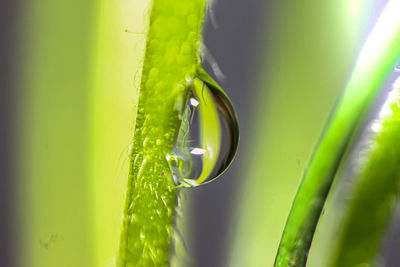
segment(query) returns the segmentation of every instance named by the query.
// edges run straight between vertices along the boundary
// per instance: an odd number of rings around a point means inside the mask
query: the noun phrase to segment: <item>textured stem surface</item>
[[[187,102],[188,94],[199,62],[198,50],[205,0],[154,0],[151,11],[149,30],[146,43],[146,49],[141,81],[137,117],[131,153],[129,174],[118,262],[119,266],[166,266],[168,262],[171,245],[171,238],[174,232],[173,225],[177,195],[177,190],[172,183],[168,166],[166,160],[166,155],[172,150],[180,124],[182,115]]]

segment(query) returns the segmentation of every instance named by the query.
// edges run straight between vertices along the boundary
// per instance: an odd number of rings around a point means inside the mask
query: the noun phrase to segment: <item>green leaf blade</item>
[[[400,88],[395,88],[395,98],[389,99],[390,115],[383,117],[380,122],[381,126],[380,131],[374,136],[367,150],[367,159],[363,162],[358,183],[348,211],[345,218],[344,224],[331,265],[332,266],[357,266],[363,264],[368,264],[373,265],[382,243],[387,228],[396,206],[400,189],[400,144],[398,141],[400,138],[400,100],[398,96]]]
[[[274,266],[305,266],[314,233],[323,207],[337,170],[350,141],[365,117],[389,72],[395,65],[400,52],[400,19],[397,15],[399,8],[399,2],[391,1],[386,8],[366,43],[360,55],[356,66],[343,96],[326,127],[318,145],[315,150],[304,176],[302,183],[298,191],[285,227]]]

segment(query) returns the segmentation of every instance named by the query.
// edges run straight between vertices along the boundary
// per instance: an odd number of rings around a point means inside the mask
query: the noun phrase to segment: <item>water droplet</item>
[[[181,124],[174,148],[166,157],[171,173],[172,180],[177,187],[192,187],[207,183],[213,180],[222,174],[230,165],[236,153],[239,141],[239,128],[236,114],[232,104],[228,97],[218,85],[205,71],[200,69],[191,84],[192,91],[188,102],[183,112]]]

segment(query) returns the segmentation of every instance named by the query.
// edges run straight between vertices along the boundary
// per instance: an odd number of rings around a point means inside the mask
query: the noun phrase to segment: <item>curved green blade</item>
[[[293,204],[281,241],[274,266],[305,266],[312,239],[317,223],[337,170],[351,139],[356,132],[358,125],[362,122],[379,91],[390,70],[394,67],[399,54],[400,40],[400,17],[398,13],[400,9],[400,1],[391,1],[385,9],[365,45],[360,55],[356,66],[343,96],[326,127],[307,169]]]

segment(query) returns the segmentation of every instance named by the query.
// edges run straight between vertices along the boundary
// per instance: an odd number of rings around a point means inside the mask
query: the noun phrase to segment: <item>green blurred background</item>
[[[143,55],[150,0],[91,0],[87,1],[69,0],[20,0],[0,4],[2,34],[0,51],[3,61],[1,68],[1,171],[1,249],[0,266],[55,267],[96,267],[113,266],[118,244],[125,184],[127,175],[128,151],[134,126],[136,95]],[[204,30],[204,43],[226,78],[215,77],[210,64],[210,55],[204,59],[204,66],[220,83],[231,98],[237,110],[241,126],[241,145],[235,162],[223,176],[213,183],[183,192],[184,211],[183,220],[186,255],[184,266],[272,266],[278,244],[300,177],[329,113],[346,82],[365,38],[386,1],[358,0],[319,1],[237,0],[214,0]],[[323,218],[311,253],[310,266],[322,266],[332,239],[332,221]],[[326,218],[335,218],[337,210],[333,208]],[[387,254],[387,267],[394,261],[392,254]]]

